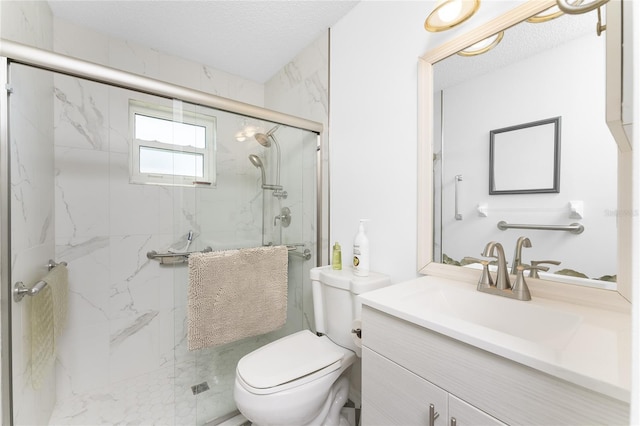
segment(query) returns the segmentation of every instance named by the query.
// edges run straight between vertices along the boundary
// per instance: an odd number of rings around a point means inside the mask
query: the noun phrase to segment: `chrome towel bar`
[[[147,252],[147,258],[151,260],[158,260],[161,265],[168,264],[186,263],[190,254],[194,253],[198,253],[198,251],[179,253],[166,252],[164,253],[159,253],[154,250]],[[307,260],[311,259],[312,255],[311,250],[305,248],[301,253],[296,249],[305,245],[302,244],[292,244],[287,246],[288,252],[292,255]],[[211,247],[207,247],[200,252],[204,253],[213,251]]]
[[[158,253],[158,252],[154,250],[147,252],[147,258],[151,260],[158,260],[161,265],[166,264],[184,263],[188,261],[189,255],[193,253],[204,253],[213,251],[211,247],[205,247],[202,251],[182,252],[175,253],[171,252]]]
[[[575,234],[581,234],[584,230],[584,225],[577,223],[573,223],[569,225],[546,225],[524,224],[509,224],[505,221],[500,221],[497,225],[498,229],[502,230],[511,229],[524,229],[543,230],[562,231],[566,231]]]
[[[26,296],[35,296],[41,292],[48,284],[45,280],[39,280],[31,287],[27,287],[22,281],[16,282],[14,286],[13,297],[15,302],[19,302]],[[67,263],[63,261],[64,262],[57,263],[50,259],[47,265],[48,271],[50,271],[54,268],[59,265],[67,266]]]

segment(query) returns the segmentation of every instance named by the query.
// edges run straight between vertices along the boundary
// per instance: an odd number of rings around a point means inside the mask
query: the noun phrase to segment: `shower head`
[[[263,169],[263,164],[261,160],[257,155],[252,154],[248,156],[252,164],[256,167]]]
[[[256,133],[254,136],[257,142],[261,144],[262,146],[267,147],[267,148],[271,146],[271,138],[274,133],[279,129],[280,125],[276,125],[270,130],[266,133]]]
[[[280,173],[281,153],[279,144],[274,134],[279,128],[281,126],[278,124],[271,129],[266,133],[256,133],[254,136],[257,142],[263,146],[267,148],[271,147],[272,141],[276,148],[277,161],[276,164],[276,185],[280,187]]]
[[[266,183],[265,169],[261,158],[254,154],[250,154],[248,158],[255,167],[261,169],[261,177],[262,183],[261,188],[271,190],[280,190],[283,188],[279,185],[275,185],[267,184]]]
[[[267,148],[271,146],[271,140],[267,134],[261,133],[256,133],[254,136],[257,142],[261,144],[262,146],[267,147]]]

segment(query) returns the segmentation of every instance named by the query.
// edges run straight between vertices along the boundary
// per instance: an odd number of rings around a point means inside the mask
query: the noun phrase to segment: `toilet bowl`
[[[356,294],[386,286],[390,284],[388,276],[371,272],[369,277],[357,277],[349,270],[333,270],[330,266],[311,269],[311,275],[313,289],[314,315],[318,335],[308,330],[302,330],[268,344],[246,355],[237,363],[234,396],[238,410],[256,426],[352,426],[345,417],[341,416],[341,411],[349,397],[351,368],[357,357],[358,349],[351,334],[351,324],[360,315],[361,307]]]
[[[239,411],[255,425],[340,425],[340,410],[347,401],[349,389],[348,373],[356,357],[355,353],[333,343],[325,336],[319,337],[306,329],[258,349],[242,359],[238,364],[234,393],[234,397]]]

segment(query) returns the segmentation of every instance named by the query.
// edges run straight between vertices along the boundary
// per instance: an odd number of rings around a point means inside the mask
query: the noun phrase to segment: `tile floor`
[[[210,389],[196,395],[193,394],[191,387],[199,382],[194,377],[196,367],[193,362],[186,362],[178,366],[162,369],[152,373],[143,375],[58,402],[50,419],[50,425],[93,425],[160,425],[189,426],[204,425],[225,414],[235,410],[232,393],[235,374],[234,368],[224,375],[212,375],[202,371],[203,367],[199,366],[201,370],[198,375],[202,377],[208,377],[207,382]]]

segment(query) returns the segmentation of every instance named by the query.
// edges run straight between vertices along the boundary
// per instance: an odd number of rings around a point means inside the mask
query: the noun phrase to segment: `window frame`
[[[130,165],[130,182],[138,184],[151,184],[173,186],[205,187],[216,188],[216,134],[217,120],[215,116],[205,114],[193,111],[186,111],[181,108],[173,108],[130,99],[129,104]],[[136,139],[136,114],[156,119],[196,126],[205,127],[205,148],[199,148],[192,146],[184,146],[164,142]],[[203,176],[188,176],[176,174],[152,173],[144,173],[140,171],[140,152],[141,148],[157,149],[174,153],[184,153],[203,156]],[[176,99],[175,103],[184,104]]]

